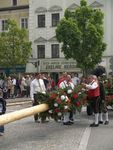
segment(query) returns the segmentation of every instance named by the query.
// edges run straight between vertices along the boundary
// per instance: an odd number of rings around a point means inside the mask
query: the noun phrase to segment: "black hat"
[[[98,76],[96,77],[100,76],[103,76],[104,73],[106,76],[106,71],[104,67],[103,66],[99,66],[93,70],[92,73],[92,74]]]

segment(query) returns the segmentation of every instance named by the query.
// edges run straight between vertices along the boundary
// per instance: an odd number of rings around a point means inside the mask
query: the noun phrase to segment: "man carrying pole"
[[[41,93],[46,94],[46,90],[44,82],[42,78],[41,79],[41,74],[40,73],[36,73],[35,78],[31,83],[30,88],[30,93],[31,99],[33,102],[33,106],[38,105],[39,105],[38,98],[38,93]],[[38,114],[35,114],[34,117],[35,122],[39,122],[38,118]]]

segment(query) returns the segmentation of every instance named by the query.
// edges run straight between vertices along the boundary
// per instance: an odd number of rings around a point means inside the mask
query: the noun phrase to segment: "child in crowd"
[[[5,114],[6,110],[6,102],[4,98],[3,97],[3,93],[1,88],[0,91],[0,115]],[[4,132],[4,125],[0,125],[0,136],[2,136]]]

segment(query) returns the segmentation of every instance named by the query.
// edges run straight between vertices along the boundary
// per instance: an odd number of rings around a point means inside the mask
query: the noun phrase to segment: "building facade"
[[[7,31],[6,24],[7,24],[7,20],[10,19],[15,20],[17,23],[18,27],[23,28],[24,28],[28,29],[29,13],[29,0],[0,0],[0,32]],[[1,73],[3,72],[8,73],[8,74],[12,72],[12,68],[8,68],[10,69],[0,67],[0,71]],[[17,72],[25,72],[25,67],[18,66],[20,67],[17,68]]]
[[[0,30],[1,32],[5,30],[5,23],[6,23],[8,19],[12,19],[16,20],[17,23],[19,27],[24,28],[28,28],[28,24],[29,12],[29,1],[27,0],[0,0]]]
[[[59,72],[66,71],[73,72],[77,72],[81,71],[76,67],[76,62],[72,60],[65,60],[64,57],[63,53],[61,51],[61,44],[59,44],[57,40],[55,35],[55,31],[57,24],[64,15],[64,12],[66,8],[73,10],[80,5],[80,0],[30,0],[29,3],[29,38],[31,42],[32,40],[32,58],[30,58],[29,62],[27,65],[26,71],[29,72],[34,72],[38,71],[45,72]],[[113,10],[113,1],[111,0],[88,0],[88,5],[89,5],[94,8],[99,8],[103,11],[105,15],[104,22],[104,33],[105,31],[104,39],[107,44],[107,48],[103,56],[103,58],[101,64],[102,65],[107,69],[107,73],[112,71],[113,67],[113,37],[113,27],[112,29],[113,21],[113,16],[112,18]]]

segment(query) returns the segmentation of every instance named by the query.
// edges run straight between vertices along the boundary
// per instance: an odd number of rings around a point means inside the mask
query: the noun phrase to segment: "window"
[[[2,31],[7,31],[8,29],[7,22],[8,24],[7,20],[2,20],[1,24],[2,22]]]
[[[45,58],[45,45],[38,45],[37,48],[37,58]]]
[[[58,26],[57,25],[59,22],[60,18],[59,13],[54,13],[56,14],[52,14],[52,27]]]
[[[12,0],[12,4],[13,6],[17,6],[17,0]]]
[[[51,50],[52,52],[51,51],[52,57],[53,58],[59,58],[59,44],[52,44],[51,46]]]
[[[45,27],[45,15],[38,15],[38,27]]]
[[[28,27],[28,18],[21,18],[21,28],[23,28],[27,29]]]

